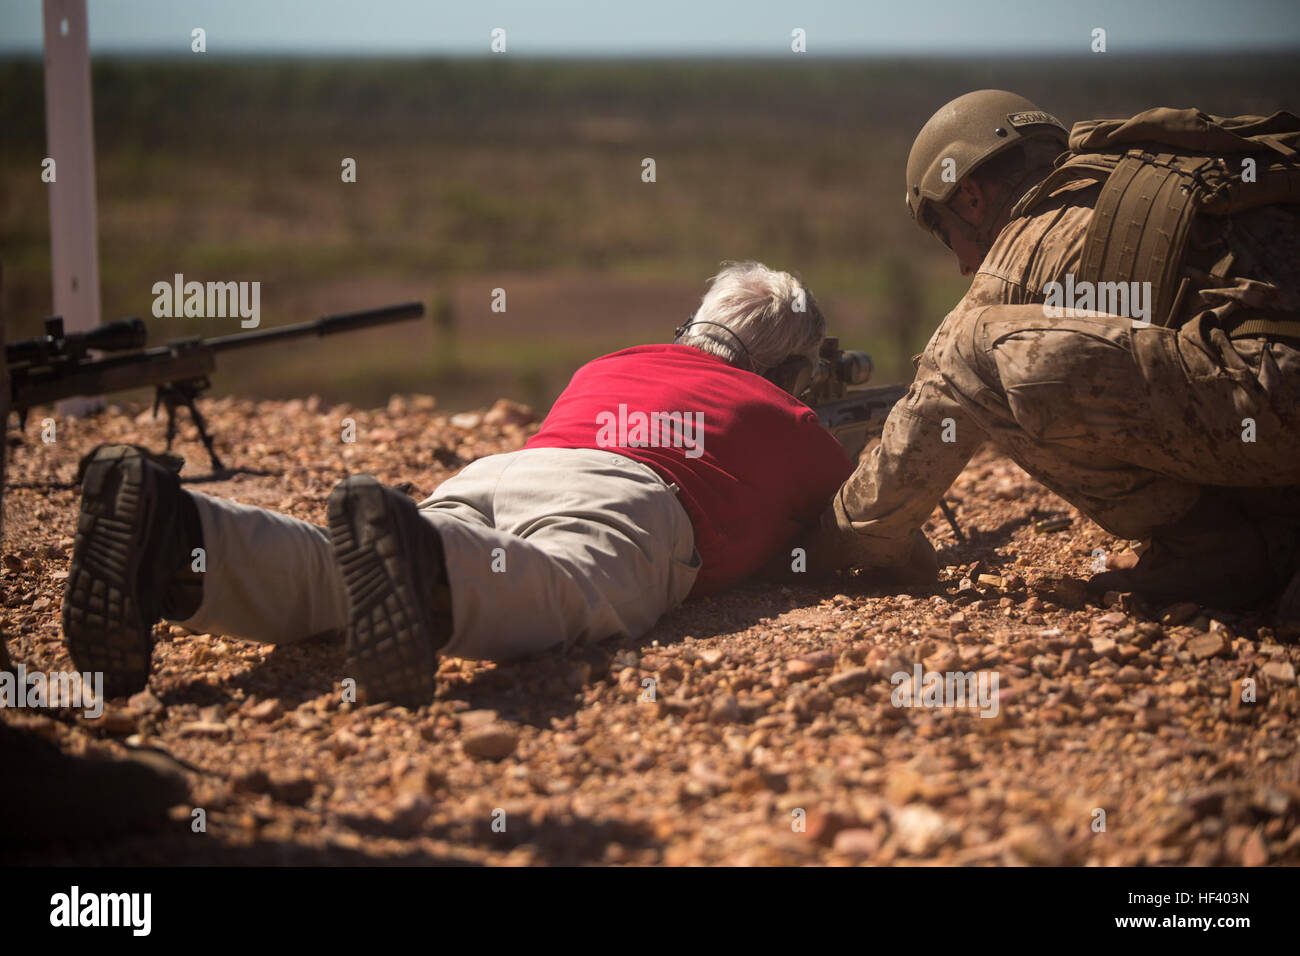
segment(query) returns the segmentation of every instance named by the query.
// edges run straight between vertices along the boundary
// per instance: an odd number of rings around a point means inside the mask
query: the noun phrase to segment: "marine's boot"
[[[434,695],[437,654],[452,635],[451,603],[441,539],[432,524],[422,517],[408,495],[384,486],[367,474],[348,478],[336,487],[329,498],[328,526],[335,557],[347,589],[349,624],[346,641],[347,676],[354,677],[370,702],[389,701],[414,708],[429,702]]]
[[[202,546],[202,533],[193,499],[180,488],[178,474],[183,460],[131,445],[101,445],[81,460],[82,497],[71,565],[63,600],[63,627],[67,648],[78,671],[103,672],[105,697],[125,696],[146,688],[150,669],[154,626],[161,616],[180,621],[197,612],[202,596],[201,575],[189,575],[192,548]]]
[[[1102,572],[1089,579],[1088,586],[1093,591],[1133,591],[1160,605],[1187,600],[1227,609],[1253,608],[1269,601],[1285,586],[1294,565],[1297,543],[1296,524],[1281,517],[1251,514],[1244,504],[1248,493],[1207,488],[1191,511],[1180,520],[1153,533],[1151,543],[1134,568]]]

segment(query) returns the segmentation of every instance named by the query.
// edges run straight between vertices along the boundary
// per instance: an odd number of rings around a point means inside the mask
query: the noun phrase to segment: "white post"
[[[48,156],[55,161],[55,181],[49,184],[53,314],[62,315],[66,330],[86,331],[101,324],[101,309],[98,265],[93,126],[86,0],[43,0],[45,97]],[[60,410],[75,415],[102,405],[102,400],[73,399],[59,404]]]

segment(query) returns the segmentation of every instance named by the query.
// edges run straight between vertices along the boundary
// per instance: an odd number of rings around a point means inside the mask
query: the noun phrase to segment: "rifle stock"
[[[191,380],[207,376],[216,370],[215,352],[203,346],[202,339],[180,341],[130,354],[47,368],[30,373],[25,369],[11,370],[11,403],[14,410],[24,412],[34,406],[51,404],[64,398],[104,394]]]
[[[813,406],[822,424],[843,446],[851,459],[856,462],[869,440],[880,435],[885,421],[895,404],[907,393],[909,385],[874,386],[846,392],[844,396]]]

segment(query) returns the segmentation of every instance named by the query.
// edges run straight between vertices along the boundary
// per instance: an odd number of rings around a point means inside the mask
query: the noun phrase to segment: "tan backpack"
[[[1155,108],[1125,120],[1091,120],[1074,124],[1067,149],[1046,179],[1018,201],[1011,218],[1028,213],[1064,183],[1091,177],[1103,184],[1084,243],[1080,273],[1076,281],[1151,282],[1152,320],[1157,324],[1172,325],[1187,291],[1187,282],[1179,277],[1193,221],[1198,214],[1224,216],[1275,204],[1300,203],[1300,117],[1282,110],[1269,116],[1217,117],[1192,109]],[[1280,335],[1291,339],[1300,334],[1300,315],[1261,312],[1240,323],[1231,334]],[[1225,278],[1233,264],[1227,255],[1210,270],[1215,279]]]

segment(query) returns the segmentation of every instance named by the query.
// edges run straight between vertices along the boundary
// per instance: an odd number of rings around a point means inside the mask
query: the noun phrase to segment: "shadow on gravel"
[[[427,831],[426,835],[448,842],[502,852],[524,845],[530,845],[541,860],[548,865],[569,866],[604,862],[607,848],[615,844],[630,851],[661,850],[663,846],[647,825],[630,821],[600,820],[579,817],[545,818],[535,821],[520,815],[512,816],[506,832],[492,832],[490,821],[482,820],[452,824]]]
[[[222,683],[214,684],[198,676],[181,687],[166,694],[163,699],[165,704],[190,703],[205,705],[229,701],[232,690],[239,689],[262,698],[275,697],[281,700],[286,710],[290,710],[329,691],[344,671],[344,652],[341,639],[320,637],[292,644],[276,645],[264,659]]]
[[[529,725],[542,730],[550,730],[586,706],[585,689],[590,683],[604,678],[610,666],[611,655],[604,653],[604,649],[590,648],[563,654],[554,652],[500,664],[493,668],[477,672],[467,679],[439,679],[438,700],[463,700],[471,710],[495,710],[504,721]]]
[[[747,628],[760,621],[791,609],[790,602],[773,600],[768,593],[746,590],[690,602],[666,615],[650,632],[640,638],[618,641],[610,640],[539,654],[476,671],[469,677],[439,677],[439,700],[463,700],[471,710],[495,710],[502,719],[550,731],[587,705],[587,693],[595,682],[614,682],[623,665],[615,658],[630,651],[640,657],[656,640],[661,647],[677,643],[689,637],[702,639]]]
[[[109,866],[132,865],[207,866],[482,866],[481,862],[457,852],[437,853],[412,847],[398,852],[371,853],[338,845],[318,846],[260,838],[247,845],[224,845],[215,833],[204,836],[190,834],[185,823],[176,824],[183,832],[159,832],[96,842],[63,842],[25,848],[18,852],[0,853],[0,864],[16,866]],[[506,832],[494,832],[488,820],[468,820],[412,831],[397,824],[371,817],[343,816],[338,821],[363,839],[427,839],[494,852],[507,852],[521,845],[531,845],[540,861],[550,865],[579,865],[605,862],[607,848],[615,844],[631,852],[658,851],[663,847],[648,826],[635,822],[566,817],[535,820],[515,814]]]
[[[965,529],[967,540],[964,544],[949,545],[938,552],[941,565],[962,563],[977,559],[982,560],[988,559],[993,551],[1009,542],[1017,531],[1044,516],[1032,513],[1022,517],[1010,519],[995,527],[987,530],[969,527]]]
[[[414,848],[393,854],[370,854],[361,850],[338,846],[320,847],[260,838],[249,845],[224,845],[211,837],[191,834],[183,823],[185,833],[144,835],[90,845],[53,844],[25,849],[20,853],[0,854],[0,864],[16,866],[97,866],[141,865],[194,866],[482,866],[480,862],[455,854],[436,854]]]
[[[688,637],[703,639],[741,631],[800,606],[816,605],[824,588],[790,588],[788,594],[781,594],[782,584],[758,584],[750,583],[718,595],[691,600],[664,616],[652,631],[640,639],[621,642],[616,649],[638,649],[657,639],[661,646],[676,643]]]

